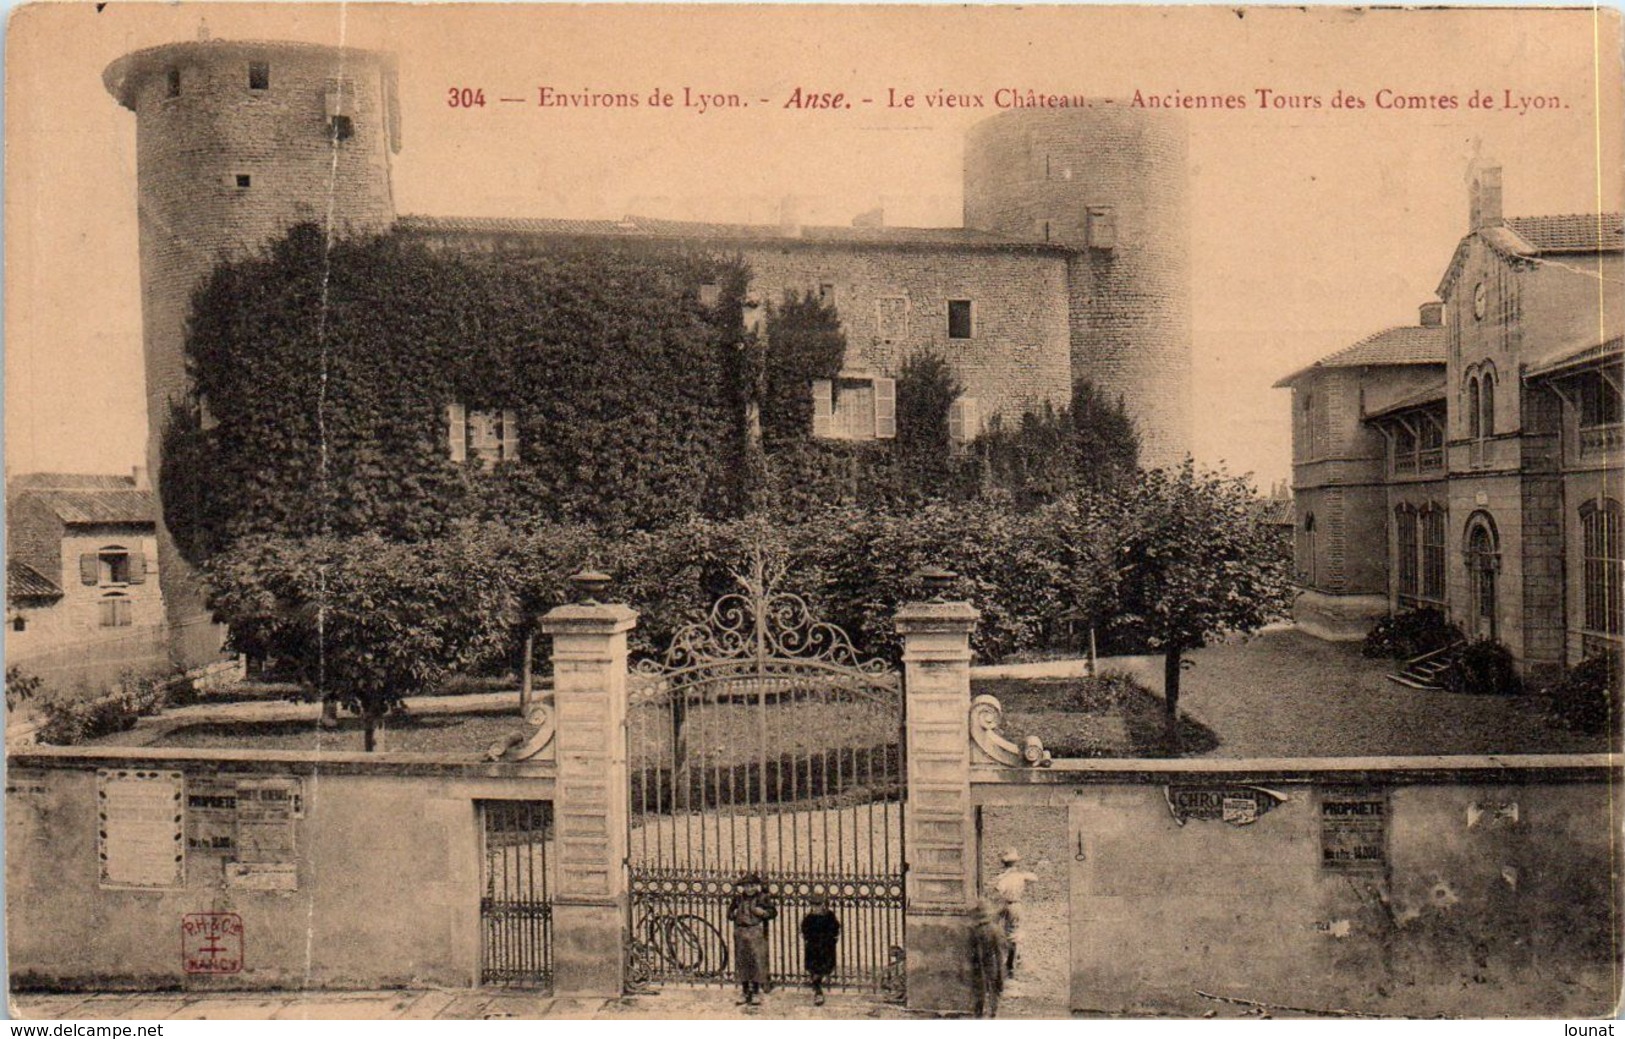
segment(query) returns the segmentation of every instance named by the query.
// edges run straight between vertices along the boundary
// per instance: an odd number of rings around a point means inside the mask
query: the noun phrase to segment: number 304
[[[483,89],[462,87],[453,87],[448,89],[447,102],[448,106],[454,108],[463,108],[484,107],[486,103]]]

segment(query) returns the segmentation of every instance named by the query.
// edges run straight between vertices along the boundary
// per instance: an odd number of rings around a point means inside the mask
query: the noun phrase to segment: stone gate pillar
[[[907,999],[909,1008],[940,1013],[971,1012],[975,1005],[969,957],[969,935],[975,900],[976,838],[970,792],[970,636],[980,615],[969,603],[938,600],[903,605],[895,619],[902,638],[906,709],[907,804],[904,855],[907,866]]]
[[[557,774],[554,812],[557,885],[552,897],[554,990],[557,995],[615,997],[625,991],[626,839],[629,784],[624,727],[627,704],[627,633],[636,625],[637,613],[624,605],[589,601],[555,608],[542,618],[541,631],[552,636],[555,691]]]

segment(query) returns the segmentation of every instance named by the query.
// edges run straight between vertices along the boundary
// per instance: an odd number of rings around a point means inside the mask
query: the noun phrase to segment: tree
[[[366,751],[374,750],[377,723],[406,697],[434,691],[453,670],[476,670],[509,654],[519,616],[519,598],[491,543],[496,528],[468,526],[443,538],[412,544],[388,542],[377,536],[243,539],[210,563],[211,606],[230,627],[232,649],[277,660],[324,700],[341,703],[364,719]]]
[[[926,491],[928,497],[941,492],[951,468],[950,409],[964,391],[946,358],[931,351],[913,354],[902,365],[896,378],[896,450],[899,461],[915,487]]]
[[[1271,530],[1258,520],[1253,489],[1245,479],[1210,471],[1199,471],[1189,458],[1179,468],[1144,471],[1140,479],[1102,501],[1102,507],[1120,509],[1116,549],[1117,586],[1124,620],[1140,625],[1164,656],[1167,739],[1171,752],[1178,752],[1178,703],[1184,654],[1223,634],[1254,631],[1286,609],[1289,602],[1289,572],[1274,549]]]
[[[847,345],[836,308],[810,292],[802,293],[787,290],[781,301],[768,310],[765,337],[770,345],[765,357],[765,396],[762,409],[762,436],[770,451],[784,443],[808,440],[812,436],[813,410],[811,382],[835,378],[844,363]]]
[[[1139,466],[1140,436],[1120,394],[1115,401],[1085,378],[1074,383],[1071,411],[1074,432],[1078,482],[1083,487],[1102,488],[1114,486],[1132,478]]]

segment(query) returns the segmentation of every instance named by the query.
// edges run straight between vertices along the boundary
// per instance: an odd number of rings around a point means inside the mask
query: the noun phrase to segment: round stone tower
[[[389,157],[400,148],[396,67],[392,55],[303,43],[204,41],[160,45],[125,55],[104,70],[105,87],[137,117],[137,186],[148,429],[147,462],[156,486],[162,488],[160,447],[173,403],[188,400],[183,337],[192,293],[219,261],[256,249],[297,222],[315,222],[342,236],[386,230],[395,220]],[[197,576],[178,557],[163,516],[159,520],[159,573],[179,660],[190,665],[215,655],[220,636],[207,621]]]
[[[1129,108],[1103,99],[1089,108],[1012,110],[979,123],[967,135],[964,172],[964,222],[967,227],[1058,242],[1076,249],[1068,265],[1073,378],[1085,377],[1112,395],[1121,395],[1141,432],[1143,466],[1177,464],[1191,449],[1191,360],[1187,135],[1183,120],[1176,114]]]

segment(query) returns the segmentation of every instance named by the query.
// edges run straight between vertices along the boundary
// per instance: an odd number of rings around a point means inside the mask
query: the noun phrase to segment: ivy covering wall
[[[186,348],[199,407],[176,411],[164,436],[166,521],[194,560],[248,534],[349,536],[369,532],[400,541],[435,537],[462,518],[589,523],[611,529],[660,525],[693,515],[726,516],[736,509],[732,456],[738,449],[738,307],[748,275],[736,260],[671,251],[576,250],[535,257],[439,251],[395,236],[329,243],[313,225],[296,227],[259,257],[221,265],[196,294]],[[453,461],[447,407],[457,403],[469,412],[511,413],[517,427],[517,459]],[[702,304],[700,285],[721,287],[712,306]]]

